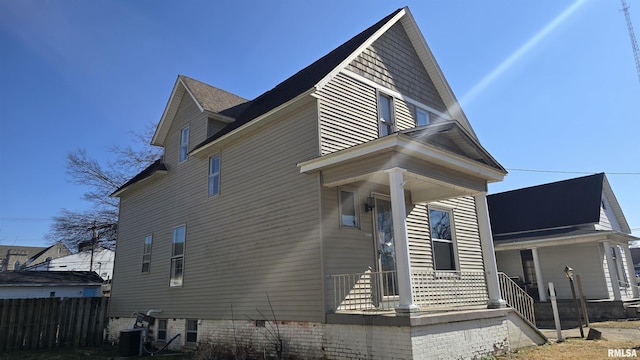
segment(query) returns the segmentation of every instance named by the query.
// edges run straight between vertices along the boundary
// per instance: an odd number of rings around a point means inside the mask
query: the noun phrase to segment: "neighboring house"
[[[0,298],[4,299],[27,298],[41,298],[56,297],[60,298],[75,297],[98,297],[102,296],[102,292],[101,288],[103,281],[95,272],[83,271],[47,272],[27,271],[13,271],[9,272],[0,272]]]
[[[482,146],[456,100],[408,9],[399,9],[254,100],[248,100],[182,75],[178,77],[151,143],[164,148],[164,156],[112,194],[120,198],[119,231],[110,308],[110,335],[115,336],[135,322],[132,312],[152,312],[157,319],[151,329],[159,342],[183,334],[174,344],[192,346],[209,339],[233,347],[236,337],[257,352],[294,354],[303,358],[465,358],[506,351],[546,340],[501,300],[486,201],[487,183],[501,181],[507,173]]]
[[[564,270],[566,266],[573,268],[574,274],[580,274],[585,299],[627,300],[638,298],[638,290],[628,242],[640,240],[632,235],[628,224],[604,173],[592,175],[489,195],[488,199],[498,270],[513,278],[517,277],[535,298],[544,301],[548,299],[548,282],[554,282],[558,299],[571,299],[572,295]]]
[[[48,247],[34,247],[22,246],[0,245],[0,267],[0,271],[6,271],[21,270],[31,265],[35,265],[46,261],[49,259],[54,259],[59,257],[68,255],[71,253],[68,248],[61,243],[57,243]]]
[[[113,275],[113,267],[115,251],[108,249],[99,247],[94,249],[89,248],[83,251],[58,258],[52,259],[39,264],[28,267],[25,270],[40,271],[93,271],[99,274],[103,280],[110,280]]]

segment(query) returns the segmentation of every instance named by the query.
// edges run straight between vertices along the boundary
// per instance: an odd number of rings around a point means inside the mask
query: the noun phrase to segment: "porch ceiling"
[[[445,150],[438,144],[430,143],[430,139],[424,136],[416,137],[414,129],[412,133],[397,133],[327,155],[318,157],[299,164],[301,174],[322,171],[322,186],[333,187],[363,181],[389,186],[389,177],[386,171],[395,168],[400,168],[406,170],[403,176],[405,190],[410,191],[412,202],[417,203],[487,192],[487,183],[501,181],[506,174],[505,170],[488,156],[478,159],[477,154],[487,154],[479,145],[464,141],[464,147],[456,147],[456,151]],[[448,146],[456,146],[455,139]]]

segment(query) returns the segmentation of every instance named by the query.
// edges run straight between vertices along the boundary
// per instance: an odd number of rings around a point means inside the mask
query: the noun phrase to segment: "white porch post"
[[[410,262],[408,240],[406,218],[406,212],[404,190],[403,174],[406,170],[399,168],[393,168],[385,171],[389,174],[390,196],[391,202],[395,249],[399,298],[399,305],[396,311],[398,314],[409,315],[419,309],[413,302],[412,285]]]
[[[628,278],[631,285],[633,298],[640,298],[640,293],[637,282],[635,274],[634,266],[631,254],[629,248],[628,243],[627,246],[623,246],[624,250],[624,255],[626,259],[627,268],[626,270],[629,274]]]
[[[611,284],[613,290],[614,300],[621,300],[621,293],[619,285],[619,281],[617,273],[617,266],[614,261],[612,255],[612,249],[609,241],[604,241],[603,243],[605,255],[605,260],[606,258],[610,279]]]
[[[538,287],[538,293],[540,301],[547,301],[547,293],[546,293],[542,275],[542,269],[540,265],[538,253],[536,248],[531,248],[534,263],[534,267],[536,276],[536,280]]]
[[[487,287],[489,298],[488,308],[497,308],[506,307],[506,302],[501,297],[496,260],[489,215],[486,198],[486,192],[482,192],[474,195],[475,201],[479,232],[486,275]]]

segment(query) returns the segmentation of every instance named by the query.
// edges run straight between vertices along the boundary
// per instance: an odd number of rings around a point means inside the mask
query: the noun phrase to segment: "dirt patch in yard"
[[[599,322],[590,324],[591,328],[598,330],[602,333],[602,340],[587,340],[580,337],[578,328],[563,330],[564,342],[555,343],[555,330],[543,330],[552,343],[540,346],[525,348],[503,356],[498,357],[498,359],[524,359],[528,360],[559,359],[607,359],[633,356],[634,353],[640,359],[640,320],[620,320],[616,321]],[[586,338],[590,328],[585,328],[584,333]]]

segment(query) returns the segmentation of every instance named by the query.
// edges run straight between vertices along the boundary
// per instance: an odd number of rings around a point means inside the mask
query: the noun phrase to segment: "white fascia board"
[[[151,144],[157,146],[164,146],[164,140],[168,132],[168,128],[170,127],[176,112],[177,112],[177,106],[175,111],[172,111],[172,105],[176,98],[178,91],[181,88],[188,93],[196,104],[200,112],[204,112],[204,109],[191,92],[179,75],[172,90],[171,94],[159,123],[152,139]]]
[[[207,150],[224,141],[249,128],[251,128],[260,123],[265,119],[289,106],[315,92],[315,88],[311,88],[285,103],[271,110],[270,111],[251,120],[239,127],[211,142],[197,149],[191,151],[188,155],[200,158],[204,158],[203,154],[207,154]]]
[[[502,244],[494,244],[495,251],[501,251],[525,249],[529,249],[532,247],[545,247],[567,245],[595,242],[599,242],[608,240],[620,243],[627,243],[630,241],[638,240],[635,237],[615,231],[596,232],[598,233],[576,235],[526,241],[521,241]]]
[[[384,151],[390,151],[394,150],[429,161],[435,162],[465,173],[473,174],[491,182],[500,181],[504,178],[505,173],[467,159],[445,152],[433,147],[415,142],[405,135],[397,133],[327,155],[296,164],[302,173],[308,173],[319,170],[323,168],[368,155],[370,155]]]
[[[405,7],[377,31],[371,36],[344,60],[337,66],[315,85],[316,90],[320,90],[344,68],[350,63],[361,53],[367,48],[373,44],[376,40],[405,15],[408,9],[409,8]]]

